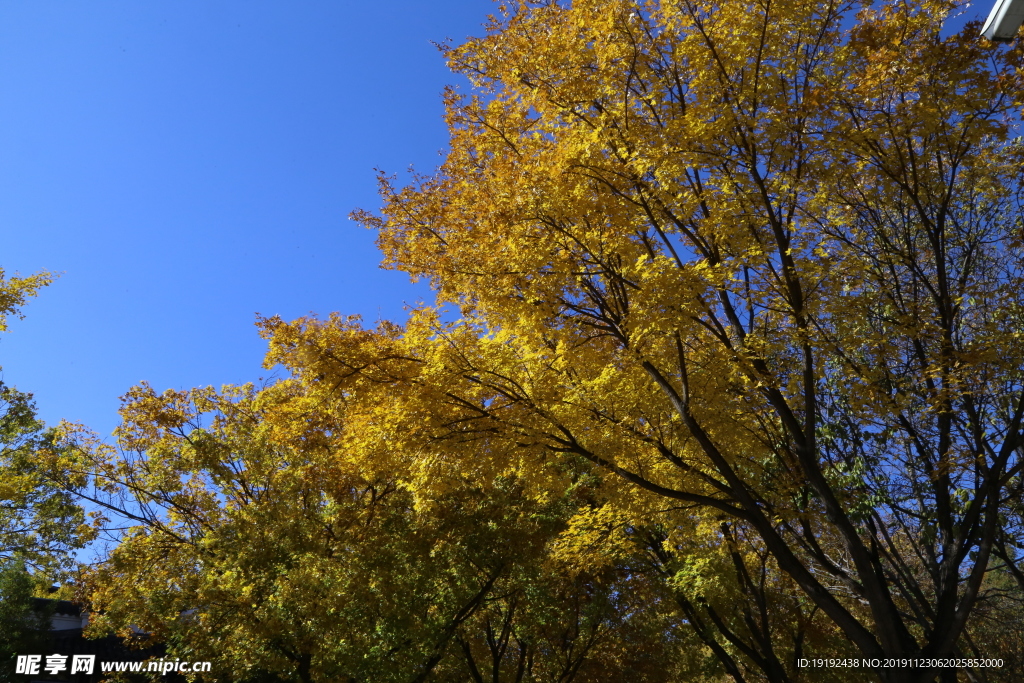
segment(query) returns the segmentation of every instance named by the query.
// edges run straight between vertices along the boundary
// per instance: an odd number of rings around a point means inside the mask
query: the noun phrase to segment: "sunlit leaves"
[[[1000,506],[1018,492],[1024,358],[1017,323],[1022,309],[1020,128],[1021,48],[1000,48],[977,38],[975,25],[947,38],[939,32],[956,3],[624,2],[518,3],[502,10],[485,36],[445,50],[450,64],[477,85],[472,97],[447,96],[451,149],[441,169],[402,188],[382,178],[383,214],[356,216],[377,231],[387,265],[430,280],[441,302],[459,307],[463,321],[409,336],[422,367],[417,383],[436,392],[430,438],[448,446],[476,438],[514,474],[541,487],[566,485],[550,475],[581,459],[605,475],[602,492],[627,518],[667,520],[665,507],[689,509],[712,532],[709,554],[720,553],[721,565],[677,547],[687,585],[710,585],[730,567],[750,600],[783,605],[742,578],[759,567],[775,590],[799,590],[863,653],[957,652],[997,537],[1020,538],[1020,520],[1001,517]],[[572,527],[581,564],[592,548],[616,538],[579,520]],[[773,678],[771,645],[745,653],[765,675]],[[766,626],[765,638],[786,650],[787,636]],[[731,548],[719,526],[727,520],[736,541]],[[730,672],[728,647],[719,658]]]

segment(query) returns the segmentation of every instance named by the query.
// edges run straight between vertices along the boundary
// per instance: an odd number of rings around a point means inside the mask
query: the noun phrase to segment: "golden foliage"
[[[377,231],[387,266],[429,279],[441,305],[457,306],[463,318],[428,335],[411,329],[443,422],[432,440],[449,445],[484,440],[502,464],[539,490],[558,490],[559,463],[585,459],[607,474],[603,494],[633,519],[652,519],[668,505],[686,508],[711,530],[726,522],[744,547],[757,549],[771,582],[797,592],[865,657],[971,653],[968,624],[989,567],[1017,560],[997,547],[1003,534],[1019,540],[1021,527],[1004,516],[1005,501],[1019,495],[1024,407],[1021,242],[1024,149],[1019,140],[1024,88],[1021,45],[1004,49],[977,38],[977,25],[944,37],[943,20],[959,6],[952,2],[651,2],[583,0],[572,4],[513,2],[494,17],[485,36],[445,50],[450,66],[474,82],[473,97],[446,96],[452,148],[440,170],[401,189],[382,176],[383,215],[356,212],[356,218]],[[801,674],[775,654],[793,648],[771,627],[731,674],[748,665],[774,681]],[[686,585],[703,585],[723,571],[710,556],[684,558]],[[593,528],[581,522],[576,550],[586,557]],[[719,627],[718,642],[737,644]],[[879,669],[883,681],[900,674]]]
[[[744,2],[584,0],[572,3],[520,2],[501,7],[484,36],[444,50],[452,68],[472,80],[473,96],[445,95],[452,147],[441,169],[404,187],[382,176],[383,215],[355,212],[378,236],[385,265],[430,280],[438,305],[413,311],[407,324],[363,328],[355,318],[263,319],[268,367],[284,366],[289,377],[269,385],[163,393],[139,386],[128,395],[120,438],[131,457],[90,449],[111,491],[132,492],[137,525],[94,577],[94,598],[109,626],[139,625],[179,647],[257,653],[231,673],[239,681],[278,671],[297,680],[483,680],[486,662],[494,680],[827,680],[905,680],[903,669],[806,672],[800,657],[988,657],[975,635],[991,630],[991,603],[1012,615],[1024,583],[1017,552],[1024,544],[1019,510],[1024,452],[1023,148],[1019,137],[1024,88],[1024,47],[998,47],[976,38],[976,25],[946,37],[941,28],[956,2]]]

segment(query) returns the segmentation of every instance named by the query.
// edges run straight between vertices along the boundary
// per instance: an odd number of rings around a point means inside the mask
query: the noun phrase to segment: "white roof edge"
[[[1024,0],[996,0],[994,5],[982,29],[982,35],[989,40],[1009,42],[1015,39],[1021,26],[1024,22]]]

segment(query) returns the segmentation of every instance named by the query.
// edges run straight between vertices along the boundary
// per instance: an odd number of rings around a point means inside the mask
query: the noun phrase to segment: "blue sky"
[[[292,318],[309,313],[359,313],[367,320],[404,318],[403,304],[431,296],[424,286],[412,286],[404,274],[379,270],[373,235],[346,219],[352,208],[378,208],[374,166],[393,172],[436,167],[446,143],[440,94],[445,84],[465,84],[447,70],[432,42],[478,35],[493,4],[486,0],[423,2],[99,1],[79,2],[0,2],[0,264],[10,274],[52,270],[63,275],[25,308],[26,317],[0,339],[0,364],[5,382],[34,393],[41,417],[51,424],[62,418],[81,421],[106,436],[116,427],[119,396],[143,379],[159,389],[246,382],[268,374],[260,368],[264,345],[252,325],[256,312]]]

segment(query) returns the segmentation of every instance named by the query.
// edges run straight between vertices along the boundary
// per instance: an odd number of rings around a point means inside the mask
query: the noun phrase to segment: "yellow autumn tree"
[[[48,461],[56,448],[56,432],[46,429],[37,416],[32,396],[0,381],[0,561],[14,567],[20,562],[48,574],[48,580],[63,577],[73,565],[71,552],[84,546],[95,534],[95,527],[87,524],[84,512],[71,495],[47,475],[47,468],[39,464]],[[45,271],[24,277],[8,277],[0,267],[0,332],[8,331],[8,316],[22,317],[21,307],[42,288],[51,283],[55,275]]]
[[[499,362],[510,368],[520,360],[505,339],[490,339],[465,323],[444,324],[433,310],[415,311],[405,329],[387,325],[369,331],[337,315],[326,320],[266,321],[271,350],[267,364],[281,363],[304,386],[318,413],[342,400],[347,406],[346,428],[359,444],[374,443],[373,456],[359,458],[366,471],[399,472],[419,506],[431,509],[464,486],[514,480],[526,497],[544,505],[569,495],[581,504],[561,508],[569,518],[549,537],[541,553],[544,566],[557,568],[554,575],[571,577],[622,576],[629,581],[615,581],[616,605],[605,627],[604,647],[578,655],[580,630],[569,640],[568,662],[582,665],[582,680],[717,680],[725,673],[738,680],[799,680],[795,662],[802,657],[856,653],[843,636],[777,567],[764,545],[736,525],[689,505],[667,504],[660,492],[637,490],[585,456],[544,446],[533,420],[516,403],[531,400],[530,374],[523,375],[512,390],[494,385]],[[459,634],[456,640],[468,664],[508,650],[494,646],[494,637],[472,645],[472,634]],[[573,621],[573,595],[541,611],[559,630]],[[494,629],[486,620],[504,621],[515,606],[502,601],[480,613],[486,635]],[[865,672],[836,671],[816,672],[816,681],[867,680]],[[550,573],[522,585],[521,595],[538,596],[551,588]],[[518,546],[516,526],[502,525],[493,540]],[[538,667],[522,680],[560,680],[549,667]],[[441,680],[461,680],[450,674],[452,663],[464,664],[457,656],[440,663]],[[555,674],[581,673],[565,666],[553,670]],[[618,449],[642,444],[619,440]],[[549,633],[550,626],[528,636]]]
[[[428,466],[431,422],[417,358],[402,351],[408,342],[393,325],[365,331],[353,321],[336,316],[325,322],[267,320],[262,325],[272,344],[267,366],[284,365],[290,376],[267,385],[157,393],[143,384],[126,395],[117,449],[68,426],[66,436],[96,488],[85,494],[124,529],[115,548],[85,576],[93,634],[119,633],[165,643],[172,657],[213,662],[203,681],[539,681],[673,681],[681,623],[666,583],[643,562],[643,548],[635,543],[602,563],[579,568],[549,557],[548,549],[577,510],[599,508],[594,478],[562,468],[571,484],[542,498],[528,495],[514,474],[472,473],[463,468],[442,473]],[[482,460],[490,458],[488,443],[472,446]],[[440,459],[458,454],[434,449]]]
[[[15,276],[7,277],[4,269],[0,267],[0,332],[6,332],[8,328],[7,323],[8,316],[13,315],[19,317],[23,317],[20,309],[28,299],[37,294],[39,289],[51,283],[54,277],[52,273],[42,272],[26,277]]]
[[[989,656],[1020,662],[1024,369],[1022,264],[1024,54],[1020,45],[996,46],[977,37],[978,26],[942,32],[957,2],[654,2],[517,2],[500,8],[484,37],[444,49],[452,68],[472,80],[473,94],[446,96],[452,147],[442,168],[403,187],[382,177],[383,212],[355,214],[378,233],[386,264],[430,281],[439,305],[414,312],[406,325],[365,329],[351,319],[264,320],[269,366],[282,365],[289,376],[269,386],[157,393],[143,387],[128,394],[119,452],[79,437],[101,502],[131,522],[121,543],[89,579],[99,629],[141,627],[185,655],[218,659],[230,680],[469,680],[900,681],[1013,680],[1014,669],[986,667]],[[802,659],[863,657],[880,663],[838,669],[806,668]]]
[[[943,23],[963,6],[951,1],[810,2],[580,0],[509,3],[492,19],[486,36],[444,50],[452,68],[470,79],[474,93],[446,95],[452,149],[439,170],[401,189],[384,176],[382,215],[357,211],[356,218],[378,231],[386,265],[430,281],[440,303],[460,312],[458,324],[414,324],[405,334],[429,399],[412,405],[431,444],[418,467],[481,477],[512,471],[538,496],[564,487],[560,465],[583,460],[601,472],[608,501],[636,520],[657,518],[667,507],[728,562],[700,564],[679,538],[678,584],[688,586],[689,620],[735,680],[817,680],[827,674],[800,670],[796,655],[809,650],[787,620],[813,613],[828,657],[838,632],[856,657],[924,659],[924,664],[850,672],[884,681],[953,681],[965,666],[935,667],[931,658],[987,658],[975,609],[1004,595],[995,585],[1020,589],[1024,368],[1022,253],[1024,47],[988,44],[971,23],[957,33],[943,32]],[[757,608],[749,619],[720,615],[707,578],[732,563],[728,574]]]

